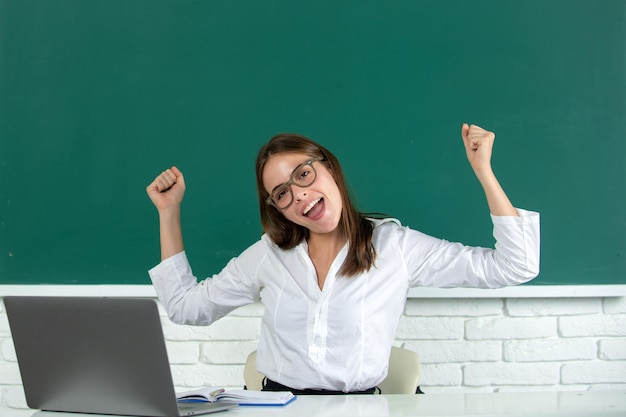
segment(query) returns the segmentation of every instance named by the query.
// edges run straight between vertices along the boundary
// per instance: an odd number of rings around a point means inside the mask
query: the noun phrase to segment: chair
[[[388,375],[379,385],[380,390],[382,394],[410,394],[421,393],[419,386],[421,375],[421,369],[419,359],[416,352],[405,349],[396,347],[392,347],[390,357]],[[246,388],[250,390],[261,390],[264,376],[256,370],[256,350],[249,354],[244,367],[244,377]]]
[[[381,389],[381,394],[410,394],[421,393],[419,385],[421,377],[421,368],[418,355],[413,351],[396,347],[392,347],[389,363],[388,376],[377,386]]]
[[[256,351],[254,351],[249,354],[244,367],[244,374],[245,388],[249,390],[259,391],[262,390],[262,383],[264,375],[260,373],[256,370]]]

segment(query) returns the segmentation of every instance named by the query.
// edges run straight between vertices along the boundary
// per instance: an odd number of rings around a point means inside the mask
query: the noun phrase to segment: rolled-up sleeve
[[[193,273],[185,251],[164,260],[148,272],[158,297],[172,322],[182,324],[207,325],[227,314],[236,308],[256,301],[260,294],[260,288],[255,275],[256,268],[262,261],[262,252],[259,243],[249,248],[238,257],[232,259],[220,273],[199,282]]]
[[[481,288],[496,288],[524,283],[539,275],[540,249],[540,213],[517,209],[519,216],[492,216],[493,234],[496,240],[495,248],[474,247],[435,238],[410,229],[406,228],[400,243],[410,276],[410,286],[418,286],[447,288],[458,287]]]

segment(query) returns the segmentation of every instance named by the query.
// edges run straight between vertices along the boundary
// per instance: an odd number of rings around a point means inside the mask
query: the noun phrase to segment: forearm
[[[161,260],[164,260],[184,250],[181,222],[180,210],[180,206],[176,206],[159,212],[160,230]]]
[[[182,235],[181,220],[181,205],[185,189],[185,184],[183,174],[174,165],[171,168],[164,171],[146,188],[148,195],[157,209],[159,214],[160,230],[161,260],[164,260],[184,250]]]
[[[517,212],[511,203],[500,185],[491,168],[491,158],[493,143],[495,139],[495,134],[477,126],[464,123],[462,127],[461,133],[465,147],[468,160],[485,193],[491,214],[497,216],[518,216]]]
[[[490,212],[493,216],[518,216],[517,210],[514,207],[505,193],[495,175],[491,169],[474,171],[484,191]]]

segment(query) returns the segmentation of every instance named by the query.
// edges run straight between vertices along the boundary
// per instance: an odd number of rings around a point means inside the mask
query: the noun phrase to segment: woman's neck
[[[326,278],[332,264],[346,243],[346,238],[338,231],[326,234],[311,234],[307,242],[309,256],[316,270],[319,289],[323,289]]]
[[[338,227],[336,230],[330,233],[317,234],[313,233],[310,234],[307,240],[309,251],[320,252],[336,252],[338,253],[345,244],[347,240]]]

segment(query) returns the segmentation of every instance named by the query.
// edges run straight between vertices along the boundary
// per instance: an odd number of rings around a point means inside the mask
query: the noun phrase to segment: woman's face
[[[316,161],[311,163],[317,174],[314,181],[309,187],[300,187],[294,183],[289,186],[293,195],[293,202],[287,207],[279,211],[289,220],[308,229],[311,233],[322,234],[336,231],[340,221],[343,205],[338,186],[323,162]],[[308,155],[296,153],[282,153],[270,157],[266,163],[262,174],[262,178],[265,189],[270,195],[277,188],[289,181],[297,170],[304,164],[312,159]]]

